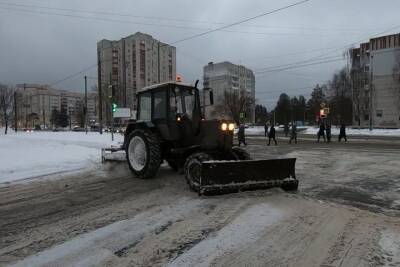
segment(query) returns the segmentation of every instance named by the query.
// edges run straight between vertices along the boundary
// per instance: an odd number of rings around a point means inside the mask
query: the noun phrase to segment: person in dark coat
[[[275,143],[276,146],[277,144],[277,142],[275,138],[275,130],[274,125],[271,125],[270,130],[268,135],[269,139],[268,146],[269,146],[271,142],[271,138]]]
[[[296,124],[292,124],[291,134],[289,142],[290,145],[293,139],[295,140],[295,144],[297,144],[297,128]]]
[[[289,132],[289,126],[290,125],[286,124],[284,126],[284,131],[285,137],[287,137]]]
[[[239,145],[240,146],[242,142],[245,146],[247,145],[245,141],[245,127],[242,123],[239,127],[238,133],[238,137]]]
[[[317,135],[318,138],[317,141],[319,143],[321,135],[323,137],[324,141],[325,142],[326,142],[325,133],[325,126],[322,122],[320,125],[320,128]]]
[[[331,125],[328,123],[326,126],[326,134],[327,142],[330,143],[331,139]]]
[[[268,135],[268,123],[265,123],[264,127],[265,133],[265,137],[269,136]]]
[[[338,141],[341,142],[341,139],[344,138],[345,142],[347,142],[346,129],[346,128],[345,124],[342,124],[340,128],[339,137],[338,136]]]

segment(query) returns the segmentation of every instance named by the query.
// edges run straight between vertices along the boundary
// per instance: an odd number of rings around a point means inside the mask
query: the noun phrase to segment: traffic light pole
[[[114,118],[112,113],[111,122],[111,133],[112,141],[114,141]]]
[[[84,76],[85,84],[85,99],[84,116],[84,121],[86,135],[88,133],[87,118],[87,76]]]

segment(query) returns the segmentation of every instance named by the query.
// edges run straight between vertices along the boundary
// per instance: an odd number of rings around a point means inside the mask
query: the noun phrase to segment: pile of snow
[[[0,183],[15,181],[57,173],[82,169],[92,167],[94,163],[98,163],[101,159],[101,148],[112,145],[118,145],[118,142],[123,142],[123,136],[119,134],[114,135],[115,141],[111,143],[111,135],[107,133],[101,135],[98,133],[89,132],[87,135],[83,132],[42,132],[38,131],[29,133],[25,132],[17,132],[9,131],[9,134],[0,133]]]
[[[347,128],[346,130],[346,134],[352,136],[400,136],[400,129],[373,129],[371,132],[369,129],[365,129]],[[307,127],[307,129],[303,132],[302,133],[306,134],[317,135],[319,128],[317,127]],[[332,127],[331,131],[332,135],[338,135],[339,133],[340,128],[338,127]]]
[[[386,230],[382,232],[381,237],[379,241],[380,246],[383,251],[383,258],[385,259],[385,263],[384,266],[399,266],[400,262],[400,234],[387,230]]]

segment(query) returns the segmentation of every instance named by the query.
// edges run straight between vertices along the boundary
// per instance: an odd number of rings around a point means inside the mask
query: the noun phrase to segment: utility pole
[[[99,128],[100,126],[99,133],[102,134],[103,132],[103,107],[102,90],[102,86],[101,69],[101,65],[100,52],[98,48],[98,92],[99,110]]]
[[[18,119],[17,112],[17,93],[18,92],[14,91],[14,120],[15,132],[17,132],[17,126],[18,128],[17,121],[17,117]]]
[[[24,100],[25,110],[25,128],[27,128],[27,109],[28,105]],[[24,83],[24,94],[26,91],[26,83]],[[26,100],[26,96],[25,94],[25,98]]]
[[[70,108],[69,109],[69,128],[71,132],[72,128],[72,124],[71,120],[72,112]]]
[[[85,98],[84,115],[84,121],[86,135],[88,133],[87,124],[87,76],[84,76],[85,84]]]
[[[160,80],[161,75],[160,72],[160,41],[158,41],[158,83],[162,82]]]
[[[373,115],[372,110],[373,106],[372,101],[373,96],[372,92],[373,86],[373,55],[371,55],[370,64],[370,78],[369,91],[370,109],[369,122],[370,126],[369,129],[371,132],[373,128],[372,113]]]

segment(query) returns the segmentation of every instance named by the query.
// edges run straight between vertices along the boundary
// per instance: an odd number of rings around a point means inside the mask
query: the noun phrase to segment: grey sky
[[[296,2],[296,0],[251,0],[247,1],[215,0],[190,1],[184,0],[154,1],[110,0],[0,0],[0,81],[11,84],[27,82],[44,83],[50,84],[96,63],[96,42],[102,38],[117,39],[139,31],[147,33],[164,42],[173,42],[200,32]],[[360,40],[366,40],[375,34],[390,29],[387,33],[400,32],[399,0],[374,1],[370,0],[312,0],[304,4],[228,29],[228,32],[217,32],[191,40],[177,44],[177,72],[182,75],[185,82],[192,82],[202,77],[202,67],[210,61],[218,62],[226,60],[244,65],[256,72],[256,95],[259,103],[266,105],[270,110],[274,106],[281,90],[291,95],[303,94],[308,97],[313,85],[327,80],[337,70],[346,64],[345,60],[270,73],[257,74],[258,70],[305,60],[323,54],[321,61],[336,59],[342,56],[345,46],[352,43],[357,45]],[[158,19],[83,13],[68,11],[11,6],[6,3],[69,9],[121,13]],[[96,67],[86,73],[58,84],[54,87],[78,91],[83,89],[83,75],[96,76]],[[120,22],[98,20],[94,18],[113,20],[120,20]],[[54,13],[68,15],[61,16],[42,13]],[[70,17],[70,15],[89,17],[85,18]],[[179,20],[162,20],[161,17]]]

